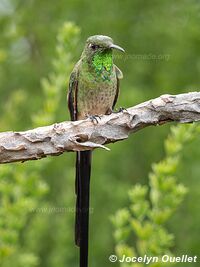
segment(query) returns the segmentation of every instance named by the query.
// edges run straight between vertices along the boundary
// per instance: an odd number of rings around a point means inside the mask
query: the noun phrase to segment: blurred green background
[[[0,0],[0,131],[23,130],[41,125],[45,125],[69,119],[66,101],[66,94],[68,79],[74,64],[79,58],[87,37],[96,34],[110,35],[114,41],[126,50],[125,55],[115,53],[115,63],[123,71],[124,77],[121,83],[121,92],[117,106],[128,107],[166,93],[175,94],[192,91],[198,91],[200,82],[200,2],[196,0],[179,0],[175,1],[163,0],[134,0],[92,1],[70,0],[66,1],[40,0]],[[0,266],[30,266],[47,267],[78,266],[78,251],[74,245],[74,207],[75,203],[74,186],[74,153],[69,153],[60,156],[22,164],[13,164],[0,167]],[[133,135],[127,140],[109,146],[111,152],[96,150],[94,154],[91,187],[90,259],[91,266],[113,266],[108,260],[109,255],[114,253],[115,242],[113,236],[113,228],[110,218],[117,210],[129,204],[127,191],[136,183],[147,184],[152,163],[160,160],[164,155],[164,141],[169,132],[170,124],[160,127],[149,127]],[[172,250],[175,255],[184,254],[199,255],[199,236],[200,214],[199,210],[200,190],[199,172],[200,140],[198,136],[184,149],[182,162],[177,175],[190,191],[168,224],[168,229],[175,234],[175,244]],[[197,266],[192,264],[186,266]]]

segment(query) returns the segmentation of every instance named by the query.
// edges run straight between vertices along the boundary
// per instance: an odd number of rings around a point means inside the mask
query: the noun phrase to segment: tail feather
[[[80,246],[80,207],[80,178],[80,152],[77,152],[76,155],[76,171],[75,184],[76,202],[76,206],[75,229],[75,243],[79,248]]]
[[[76,202],[76,211],[75,234],[75,241],[76,245],[80,247],[80,265],[81,267],[85,267],[87,266],[88,258],[88,239],[89,217],[89,201],[90,185],[91,163],[91,156],[92,152],[90,151],[80,151],[82,152],[77,152],[76,165],[76,185],[75,183],[77,199]]]

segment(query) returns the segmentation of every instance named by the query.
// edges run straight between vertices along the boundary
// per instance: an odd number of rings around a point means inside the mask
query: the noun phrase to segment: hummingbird
[[[86,42],[80,59],[76,64],[70,76],[69,82],[68,101],[68,106],[72,122],[73,121],[85,119],[89,117],[93,120],[102,115],[107,115],[112,113],[118,98],[119,92],[119,80],[123,78],[123,75],[121,71],[113,62],[113,49],[125,52],[123,48],[113,43],[112,38],[102,35],[95,35],[89,37]],[[86,151],[80,151],[76,153],[76,173],[75,182],[76,204],[75,233],[75,243],[80,249],[80,267],[88,267],[88,240],[89,218],[89,208],[90,186],[91,165],[92,153],[91,149]]]

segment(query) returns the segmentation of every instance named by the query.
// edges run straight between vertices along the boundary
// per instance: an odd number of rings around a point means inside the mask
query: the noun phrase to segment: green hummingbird
[[[102,35],[95,35],[88,38],[80,59],[76,64],[70,76],[68,98],[68,106],[71,118],[74,121],[84,119],[89,117],[94,119],[97,116],[111,114],[117,101],[119,93],[119,80],[123,78],[123,75],[121,71],[113,62],[113,49],[117,49],[125,53],[124,49],[119,46],[114,44],[112,38]],[[76,202],[75,237],[75,244],[80,247],[80,267],[86,267],[88,263],[88,239],[89,217],[89,200],[90,184],[91,162],[91,151],[83,151],[77,152],[76,163],[76,193],[77,197]]]

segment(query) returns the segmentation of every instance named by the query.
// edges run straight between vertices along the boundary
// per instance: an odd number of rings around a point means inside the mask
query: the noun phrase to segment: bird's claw
[[[119,113],[125,111],[127,111],[127,109],[123,107],[120,107],[119,110],[115,111],[112,111],[112,113]]]
[[[88,117],[91,121],[91,122],[99,124],[97,123],[99,123],[98,119],[101,120],[101,117],[98,115],[87,115],[87,119]]]
[[[127,109],[123,107],[120,107],[118,111],[119,112],[127,111]]]

